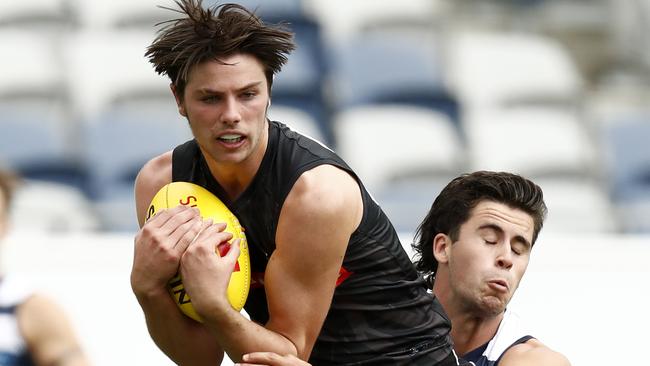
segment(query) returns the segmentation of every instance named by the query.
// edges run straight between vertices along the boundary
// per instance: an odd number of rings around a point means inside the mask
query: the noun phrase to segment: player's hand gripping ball
[[[224,222],[228,225],[225,230],[233,235],[233,240],[240,239],[240,253],[235,267],[230,279],[227,291],[227,297],[233,308],[239,311],[243,308],[248,295],[251,277],[249,252],[244,232],[237,218],[217,197],[203,187],[187,182],[173,182],[161,188],[153,198],[147,213],[147,220],[163,209],[170,208],[180,205],[185,205],[198,208],[203,219],[211,218],[215,222]],[[203,322],[193,307],[189,296],[185,291],[180,274],[177,274],[168,284],[169,291],[184,314],[197,321]],[[222,256],[228,252],[229,248],[228,244],[222,243],[217,248],[218,254]]]

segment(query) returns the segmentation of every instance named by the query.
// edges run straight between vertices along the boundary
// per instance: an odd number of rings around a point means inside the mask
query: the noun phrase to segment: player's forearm
[[[223,312],[214,311],[209,315],[203,316],[204,322],[222,347],[232,360],[236,362],[241,361],[243,354],[260,351],[264,351],[273,352],[284,355],[297,355],[298,351],[293,342],[284,336],[247,319],[238,312],[230,308]]]
[[[144,312],[149,333],[157,346],[171,359],[177,364],[185,366],[216,365],[220,363],[223,358],[223,352],[215,339],[202,324],[190,319],[181,313],[169,294],[165,292],[158,295],[138,296],[138,300]]]

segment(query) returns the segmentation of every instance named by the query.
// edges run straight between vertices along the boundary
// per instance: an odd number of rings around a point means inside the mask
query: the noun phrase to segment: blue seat
[[[70,106],[63,74],[64,65],[46,32],[31,32],[24,29],[14,29],[9,28],[0,30],[0,43],[7,50],[0,59],[0,147],[0,159],[23,176],[27,178],[52,181],[73,185],[81,189],[85,189],[84,173],[77,161],[74,140],[74,127],[70,119]],[[16,14],[30,6],[26,3],[24,7],[16,4]],[[51,10],[43,8],[44,13]],[[1,16],[10,16],[11,12]]]
[[[425,175],[419,176],[405,176],[389,183],[374,196],[376,200],[384,212],[389,218],[395,229],[398,233],[411,234],[415,232],[418,226],[425,217],[433,202],[443,188],[454,177],[451,175]],[[410,245],[410,243],[401,243],[404,245]]]
[[[610,194],[618,215],[620,226],[624,232],[633,233],[650,233],[650,171],[650,124],[650,116],[645,115],[625,119],[618,121],[614,121],[605,128],[603,132],[606,162],[606,172],[609,179]]]
[[[624,232],[637,233],[650,233],[650,183],[650,145],[648,141],[650,137],[650,116],[646,115],[621,118],[608,124],[604,128],[602,133],[605,161],[605,172],[609,182],[610,195],[615,206],[621,227]]]
[[[650,116],[647,116],[611,124],[605,130],[605,143],[607,154],[607,166],[608,174],[611,178],[611,192],[614,199],[618,201],[632,201],[642,198],[650,200],[650,143]]]
[[[175,105],[166,101],[134,102],[115,107],[104,114],[96,121],[90,121],[86,133],[86,141],[87,163],[94,187],[94,196],[99,198],[111,196],[115,190],[119,191],[124,184],[132,185],[137,173],[144,163],[155,156],[167,151],[191,138],[191,133],[186,121],[178,114]]]
[[[371,33],[360,35],[346,44],[335,50],[332,62],[332,72],[337,99],[336,103],[337,109],[348,108],[365,104],[405,104],[432,109],[447,115],[454,123],[458,124],[458,104],[444,85],[442,64],[436,44],[430,42],[424,44],[414,38],[387,33]]]
[[[66,184],[87,192],[87,175],[82,165],[75,156],[71,127],[68,120],[64,105],[56,101],[33,98],[21,98],[0,101],[0,144],[0,160],[25,178]]]
[[[95,121],[89,121],[86,130],[86,163],[90,176],[93,199],[99,207],[103,228],[107,230],[137,230],[133,194],[134,180],[141,167],[150,159],[169,150],[191,138],[191,133],[186,121],[178,113],[175,105],[165,98],[160,100],[134,101],[117,105],[107,111]]]
[[[320,124],[324,134],[329,136],[329,132],[327,109],[323,96],[323,66],[319,64],[320,50],[317,46],[311,45],[308,41],[302,40],[300,36],[296,35],[297,49],[290,55],[287,63],[273,81],[272,98],[273,103],[301,109],[310,114]]]
[[[300,15],[304,13],[303,4],[303,0],[276,0],[270,1],[266,0],[234,0],[230,3],[237,3],[254,12],[261,17],[271,17]],[[203,4],[206,7],[211,7],[222,4],[222,1],[214,0],[205,0]]]

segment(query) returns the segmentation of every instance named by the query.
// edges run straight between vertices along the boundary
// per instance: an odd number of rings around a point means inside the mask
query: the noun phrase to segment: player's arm
[[[239,361],[244,353],[266,351],[284,355],[294,355],[306,361],[309,356],[330,306],[336,282],[350,236],[357,226],[362,215],[362,204],[359,186],[350,175],[333,166],[325,165],[306,172],[299,178],[286,199],[280,214],[276,235],[276,248],[269,260],[265,274],[265,284],[270,320],[264,327],[245,319],[228,304],[224,296],[228,278],[225,270],[231,271],[238,252],[236,247],[222,258],[214,255],[214,243],[204,247],[206,241],[198,239],[185,254],[182,265],[185,288],[192,298],[194,307],[202,317],[231,359]],[[216,280],[205,281],[200,278],[222,278],[226,280],[215,286]],[[206,272],[197,273],[200,267]],[[197,272],[189,273],[190,268]]]
[[[563,354],[554,351],[535,339],[532,339],[527,342],[513,347],[507,351],[502,357],[498,365],[505,366],[571,366],[569,361]]]
[[[296,347],[298,358],[308,359],[330,307],[336,284],[350,237],[360,223],[363,213],[363,204],[359,186],[355,179],[346,172],[333,166],[322,165],[302,175],[290,193],[282,210],[276,237],[277,249],[266,268],[265,281],[270,317],[267,327],[287,337]]]
[[[171,151],[148,162],[141,170],[136,179],[135,194],[137,215],[141,228],[135,238],[134,258],[131,279],[132,288],[144,313],[148,330],[156,345],[169,357],[179,365],[212,365],[219,364],[223,357],[223,352],[212,335],[199,323],[192,320],[181,313],[166,288],[167,281],[177,273],[180,257],[185,249],[198,233],[206,227],[196,210],[180,206],[160,212],[146,223],[148,207],[155,193],[166,184],[171,182]]]
[[[52,365],[63,366],[86,366],[90,364],[81,347],[74,333],[72,326],[62,308],[56,303],[41,295],[34,295],[27,299],[17,310],[17,317],[19,328],[26,342],[32,358],[37,366],[48,366]]]

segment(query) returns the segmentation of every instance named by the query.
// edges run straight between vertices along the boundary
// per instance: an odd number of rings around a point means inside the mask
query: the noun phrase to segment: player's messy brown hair
[[[428,285],[432,288],[434,275],[438,267],[438,263],[433,254],[433,240],[438,233],[445,233],[454,242],[458,239],[461,225],[469,219],[472,209],[482,201],[494,201],[524,211],[532,217],[534,224],[532,243],[534,244],[543,225],[547,212],[547,208],[544,202],[542,189],[530,180],[515,174],[502,172],[478,171],[468,174],[464,174],[452,180],[441,192],[435,200],[427,215],[416,231],[415,240],[412,246],[416,254],[416,268],[427,277]]]
[[[172,19],[159,24],[164,26],[159,30],[157,37],[147,49],[145,55],[154,66],[157,73],[167,75],[171,80],[177,92],[182,98],[190,71],[195,66],[206,61],[236,54],[250,54],[262,63],[270,92],[274,75],[278,73],[287,60],[288,55],[295,49],[293,34],[281,26],[264,24],[255,14],[238,4],[224,4],[207,8],[203,7],[202,0],[174,0],[179,9],[164,8],[182,14],[182,18]]]

